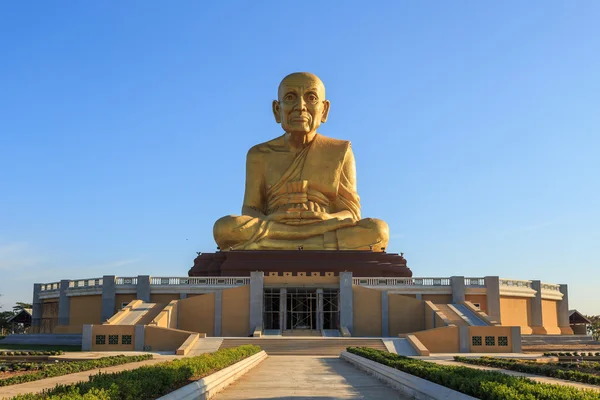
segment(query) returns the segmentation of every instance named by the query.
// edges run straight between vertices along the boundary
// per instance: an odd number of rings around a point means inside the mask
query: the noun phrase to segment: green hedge
[[[37,394],[30,394],[15,396],[13,400],[82,400],[155,399],[186,385],[192,380],[197,380],[229,366],[260,351],[258,346],[247,345],[229,349],[223,349],[213,353],[187,358],[182,358],[150,366],[144,366],[136,369],[109,374],[103,373],[91,376],[89,382],[82,382],[70,385],[58,385],[54,389]]]
[[[575,364],[562,363],[556,364],[552,363],[546,364],[542,364],[528,363],[513,359],[504,359],[485,357],[475,359],[456,356],[453,358],[457,361],[470,364],[500,368],[520,372],[557,378],[572,381],[596,385],[600,385],[600,376],[594,374],[573,370],[575,368],[584,368],[589,364],[588,368],[595,369],[595,363]]]
[[[600,356],[600,352],[550,352],[546,352],[542,354],[545,356],[564,357],[598,357]]]
[[[65,353],[61,350],[57,350],[59,351],[0,351],[0,357],[5,356],[48,356],[61,355]]]
[[[77,361],[61,362],[53,364],[44,364],[41,369],[30,374],[15,376],[0,380],[0,387],[18,384],[53,377],[100,368],[108,367],[151,359],[153,356],[149,354],[134,356],[124,356],[122,355],[102,358],[94,360]]]
[[[596,400],[600,399],[600,394],[590,390],[581,390],[573,387],[553,385],[538,383],[525,378],[516,377],[493,371],[484,371],[466,367],[441,365],[368,348],[348,348],[349,352],[430,381],[449,388],[480,399],[493,400]]]

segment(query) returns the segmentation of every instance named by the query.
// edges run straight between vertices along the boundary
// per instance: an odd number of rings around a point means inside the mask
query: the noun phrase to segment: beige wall
[[[222,324],[221,328],[222,336],[230,336],[245,337],[250,334],[250,285],[223,290],[222,295]]]
[[[417,337],[422,344],[432,353],[459,353],[459,328],[454,326],[452,327],[442,327],[413,333],[413,335]]]
[[[529,315],[530,299],[528,298],[513,297],[507,296],[500,296],[501,325],[506,326],[520,326],[522,334],[531,334],[533,330],[530,328]]]
[[[388,323],[389,329],[388,336],[396,336],[399,334],[420,331],[426,329],[425,322],[425,302],[408,296],[396,294],[388,294]],[[382,333],[386,336],[386,331]]]
[[[146,346],[150,346],[151,351],[175,351],[184,343],[193,332],[152,326],[146,326],[144,335],[145,339],[144,344]]]
[[[487,315],[487,296],[485,295],[465,295],[465,300],[470,302],[473,303],[479,303],[481,311],[485,312]]]
[[[450,294],[423,294],[422,296],[422,300],[425,301],[430,301],[434,303],[435,304],[451,304],[452,302],[452,295]]]
[[[89,295],[87,296],[74,296],[70,297],[70,319],[69,321],[70,325],[99,324],[102,324],[101,315],[102,302],[101,295]]]
[[[511,327],[505,326],[469,326],[469,340],[470,352],[481,353],[512,353],[512,338]],[[482,340],[482,346],[473,346],[473,336],[481,336]],[[485,340],[486,336],[490,336],[494,337],[495,346],[487,346]],[[508,340],[508,346],[499,346],[499,336],[505,336]]]
[[[543,325],[547,332],[547,334],[561,334],[561,330],[558,326],[557,305],[557,302],[553,300],[542,299],[542,317]]]
[[[366,337],[373,336],[378,337],[382,336],[381,328],[382,326],[382,307],[381,292],[377,290],[365,288],[353,285],[353,311],[354,315],[353,322],[353,329],[352,336],[361,337]]]
[[[205,333],[209,336],[214,336],[214,330],[215,293],[207,293],[209,294],[197,295],[180,300],[179,305],[179,324],[178,328],[184,330],[201,333]]]
[[[181,296],[177,293],[178,294],[151,294],[151,303],[165,304],[165,305],[169,303],[173,300],[179,300]]]
[[[115,313],[117,313],[121,308],[121,304],[123,303],[127,303],[127,304],[134,300],[138,299],[137,298],[136,294],[116,294],[115,299]]]
[[[81,334],[83,329],[83,325],[63,325],[59,326],[56,326],[54,329],[52,333],[57,334]]]
[[[92,336],[91,351],[133,351],[135,347],[135,326],[131,325],[92,325]],[[132,335],[132,340],[131,344],[122,344],[122,335]],[[105,335],[105,345],[96,344],[96,335]],[[109,335],[118,335],[118,344],[114,345],[109,344]]]

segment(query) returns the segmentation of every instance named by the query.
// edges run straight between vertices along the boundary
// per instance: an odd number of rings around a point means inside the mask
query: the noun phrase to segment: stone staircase
[[[381,339],[357,338],[331,338],[319,337],[317,338],[229,338],[223,339],[220,349],[236,347],[249,344],[260,346],[264,350],[270,355],[296,355],[329,356],[337,356],[348,347],[368,347],[387,352],[387,348]]]
[[[469,324],[460,316],[452,309],[446,304],[435,304],[435,305],[447,318],[450,322],[451,323],[457,326],[468,326]]]
[[[571,346],[578,345],[583,345],[600,346],[600,342],[594,340],[592,336],[584,335],[522,335],[522,346],[546,346],[567,345]]]

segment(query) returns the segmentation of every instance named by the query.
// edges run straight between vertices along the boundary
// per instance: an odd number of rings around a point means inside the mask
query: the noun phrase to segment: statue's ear
[[[325,123],[328,117],[328,115],[330,108],[330,102],[327,100],[326,99],[323,103],[323,111],[321,119],[322,124],[323,123]]]
[[[281,116],[280,103],[276,100],[274,100],[272,104],[272,108],[275,119],[277,123],[281,123]]]

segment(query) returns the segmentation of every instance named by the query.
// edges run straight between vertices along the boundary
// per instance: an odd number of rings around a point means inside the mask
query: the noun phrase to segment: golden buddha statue
[[[330,102],[325,99],[325,87],[318,77],[309,73],[293,73],[283,79],[278,88],[278,100],[273,101],[273,111],[276,122],[281,124],[285,133],[281,136],[251,148],[247,155],[245,193],[241,216],[227,216],[220,219],[214,224],[214,239],[222,250],[295,250],[300,248],[307,250],[366,250],[381,251],[387,247],[389,236],[389,227],[385,222],[377,219],[361,219],[359,195],[357,194],[355,161],[350,142],[325,137],[316,132],[320,124],[326,122],[330,108]]]

